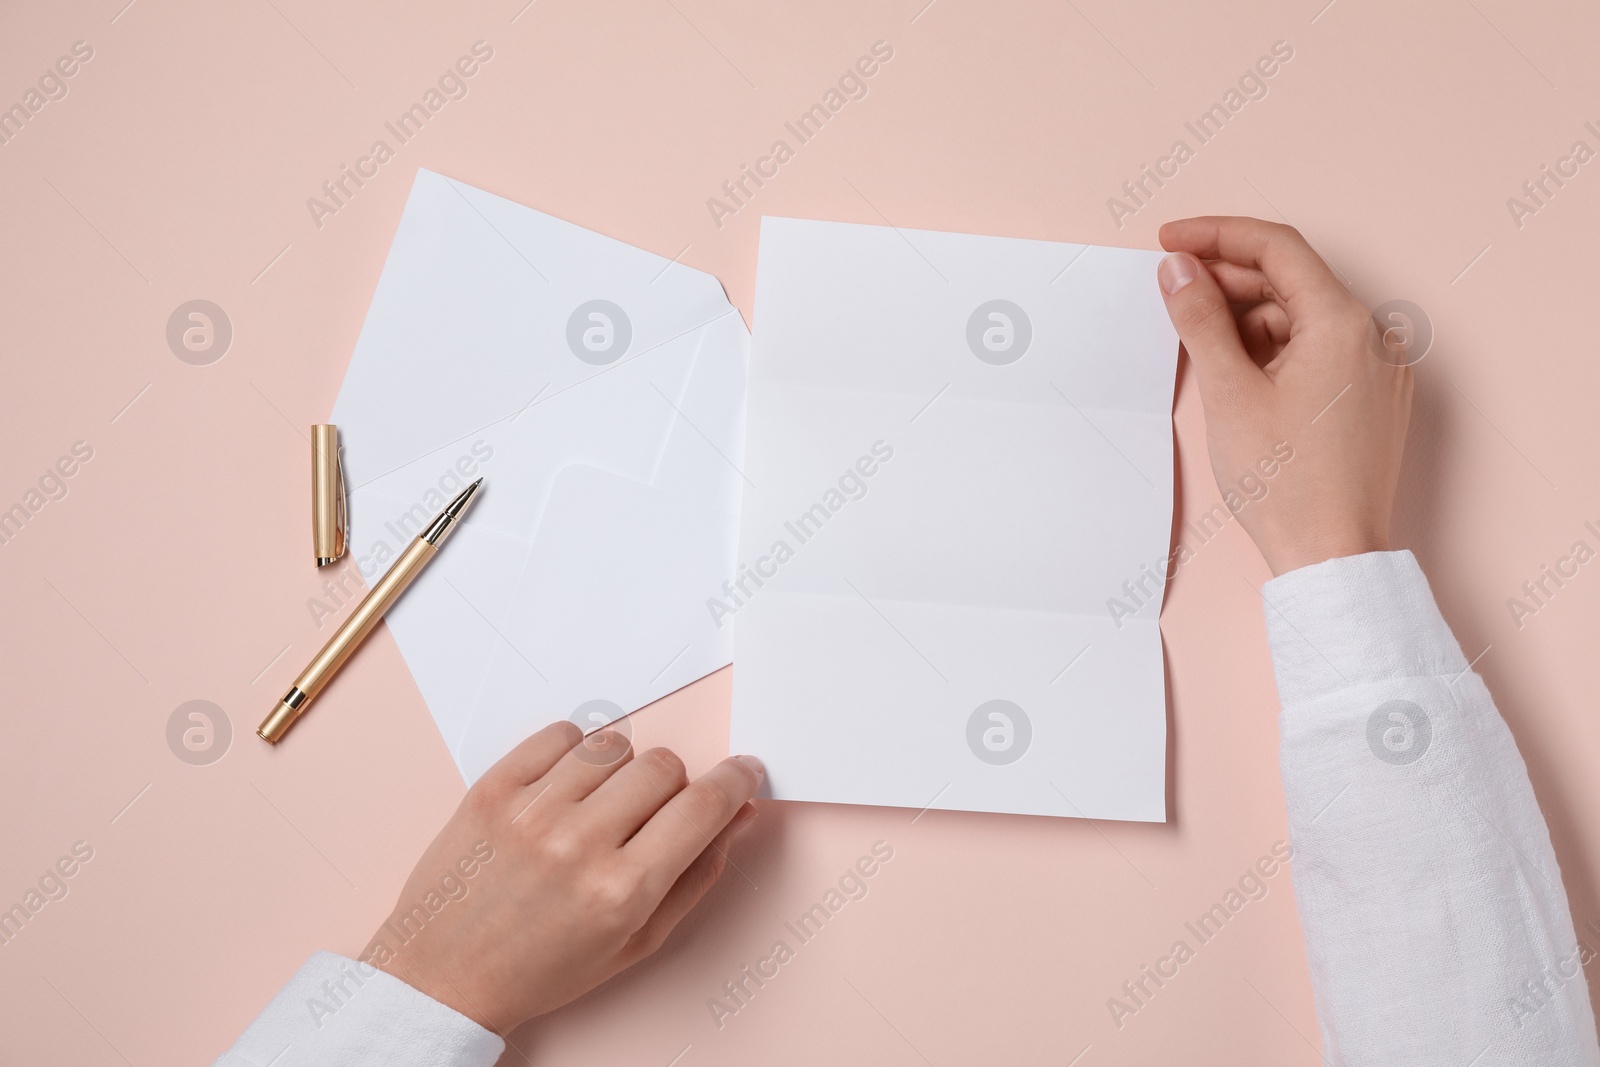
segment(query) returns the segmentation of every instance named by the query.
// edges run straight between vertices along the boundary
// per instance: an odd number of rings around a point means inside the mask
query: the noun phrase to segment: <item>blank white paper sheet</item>
[[[778,799],[1159,822],[1165,820],[1166,708],[1159,612],[1172,523],[1173,455],[1171,414],[1178,343],[1155,284],[1157,252],[768,217],[761,230],[736,576],[708,605],[713,619],[736,634],[731,750],[758,754],[767,764],[770,795]]]

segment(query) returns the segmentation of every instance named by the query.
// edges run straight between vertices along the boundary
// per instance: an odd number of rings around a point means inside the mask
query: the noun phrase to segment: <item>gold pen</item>
[[[480,477],[448,504],[405,550],[332,636],[258,728],[257,735],[272,745],[277,743],[359,646],[398,598],[433,558],[474,498],[483,481]]]

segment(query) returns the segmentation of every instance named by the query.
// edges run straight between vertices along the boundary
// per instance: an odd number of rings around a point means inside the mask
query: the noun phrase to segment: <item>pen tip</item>
[[[449,503],[441,514],[453,520],[458,518],[468,507],[475,497],[484,480],[480,477],[460,492],[456,498]]]

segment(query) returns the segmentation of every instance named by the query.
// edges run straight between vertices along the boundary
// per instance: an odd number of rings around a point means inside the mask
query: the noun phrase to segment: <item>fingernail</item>
[[[764,765],[759,759],[751,755],[746,755],[743,754],[732,757],[736,760],[740,762],[748,768],[759,778],[764,777]]]
[[[1192,256],[1185,253],[1173,253],[1163,258],[1158,268],[1158,278],[1160,286],[1167,295],[1174,295],[1197,277],[1198,265]]]

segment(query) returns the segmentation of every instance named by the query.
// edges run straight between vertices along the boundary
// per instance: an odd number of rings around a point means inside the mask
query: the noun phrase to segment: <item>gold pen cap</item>
[[[317,567],[326,566],[342,557],[346,549],[346,494],[336,426],[331,424],[316,424],[311,427],[312,461],[312,515],[314,554]]]

